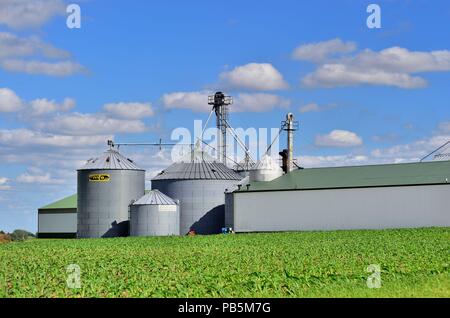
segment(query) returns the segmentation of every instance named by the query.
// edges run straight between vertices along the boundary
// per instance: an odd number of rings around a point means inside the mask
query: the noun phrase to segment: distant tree
[[[13,241],[24,241],[35,236],[34,234],[27,231],[26,230],[16,229],[10,234],[12,242]]]
[[[11,239],[10,235],[5,233],[2,230],[0,234],[0,244],[5,243],[7,243],[11,241]]]

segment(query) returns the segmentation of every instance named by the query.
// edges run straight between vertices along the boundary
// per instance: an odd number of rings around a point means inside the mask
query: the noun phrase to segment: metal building
[[[450,226],[450,161],[436,161],[436,162],[326,168],[298,169],[269,182],[253,182],[227,196],[227,217],[226,224],[238,232],[323,230],[356,229],[374,229],[440,226]]]
[[[174,199],[179,200],[180,204],[180,234],[184,235],[192,230],[199,234],[212,234],[220,232],[225,223],[224,214],[225,191],[235,187],[238,182],[242,179],[242,176],[227,167],[222,163],[201,161],[197,162],[182,162],[173,164],[152,179],[152,189],[157,189]]]
[[[132,160],[123,156],[116,150],[111,148],[99,157],[89,160],[78,172],[78,238],[127,236],[129,233],[129,205],[144,195],[145,177],[145,171],[137,166]]]
[[[42,207],[38,209],[38,229],[37,238],[75,238],[77,231],[77,195],[75,194]]]
[[[178,203],[171,198],[165,195],[158,190],[152,190],[146,194],[131,205],[130,210],[130,236],[161,236],[180,235],[180,216]]]

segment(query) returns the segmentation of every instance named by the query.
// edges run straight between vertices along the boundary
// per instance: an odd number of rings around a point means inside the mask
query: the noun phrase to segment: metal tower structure
[[[227,136],[228,106],[233,103],[232,96],[226,96],[221,92],[216,92],[214,95],[208,96],[208,104],[213,105],[213,109],[216,115],[216,125],[219,133],[218,138],[218,143],[217,147],[218,153],[218,160],[226,165],[227,155]]]
[[[287,131],[287,149],[284,149],[280,154],[283,158],[283,166],[286,173],[292,172],[294,166],[293,149],[293,132],[298,130],[298,121],[294,121],[294,116],[291,112],[286,115],[286,120],[282,122],[282,130]]]

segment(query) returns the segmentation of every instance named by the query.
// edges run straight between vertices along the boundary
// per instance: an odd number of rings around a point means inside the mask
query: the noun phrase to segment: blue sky
[[[67,29],[65,9],[68,3],[61,0],[4,0],[0,8],[0,229],[11,231],[17,227],[37,231],[37,208],[76,191],[76,169],[86,160],[104,150],[107,138],[127,142],[169,140],[173,129],[180,127],[193,128],[193,119],[207,119],[206,95],[220,89],[235,97],[230,122],[235,127],[278,127],[288,111],[293,112],[300,123],[295,142],[295,154],[300,164],[306,167],[415,161],[450,138],[450,39],[449,35],[450,5],[447,1],[372,1],[381,7],[381,29],[369,29],[366,24],[368,1],[107,1],[103,0],[75,1],[81,8],[81,29]],[[167,152],[160,153],[157,149],[125,148],[124,152],[146,168],[148,179],[170,162]]]

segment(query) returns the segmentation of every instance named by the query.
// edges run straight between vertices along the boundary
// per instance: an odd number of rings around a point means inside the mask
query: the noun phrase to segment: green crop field
[[[0,297],[450,297],[450,228],[429,228],[396,230],[313,232],[249,234],[184,237],[93,239],[75,240],[34,240],[0,245]],[[367,267],[372,264],[380,266],[381,288],[367,288],[367,278],[374,273],[367,272]],[[77,264],[80,268],[80,288],[68,288],[66,281],[74,273],[66,272],[69,264]]]

